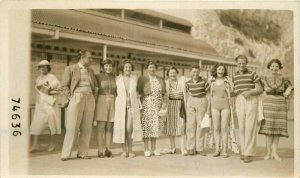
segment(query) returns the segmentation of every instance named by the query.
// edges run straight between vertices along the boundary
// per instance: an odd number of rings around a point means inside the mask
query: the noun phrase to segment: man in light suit
[[[63,75],[62,83],[64,98],[62,103],[63,107],[67,107],[66,114],[66,132],[61,155],[61,160],[66,162],[70,158],[73,146],[78,138],[78,149],[77,158],[86,159],[90,159],[88,152],[90,140],[92,129],[92,125],[94,113],[95,105],[95,93],[97,93],[97,84],[93,70],[87,67],[92,63],[91,53],[87,51],[80,51],[78,56],[79,62],[66,68]]]

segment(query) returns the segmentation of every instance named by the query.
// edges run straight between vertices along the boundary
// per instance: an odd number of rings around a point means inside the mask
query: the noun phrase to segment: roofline
[[[88,42],[95,43],[106,44],[108,45],[134,49],[151,52],[159,53],[167,55],[171,55],[186,58],[209,61],[213,62],[222,63],[229,65],[236,65],[235,61],[230,59],[218,56],[206,55],[201,54],[197,54],[181,51],[180,52],[176,51],[169,50],[140,45],[141,44],[132,44],[116,41],[102,39],[76,34],[74,34],[66,32],[60,32],[60,37],[68,39],[70,39]],[[46,29],[38,28],[33,26],[31,29],[31,32],[34,33],[50,36],[48,35],[55,35],[55,30]],[[258,67],[261,65],[252,64],[247,65],[250,67]]]

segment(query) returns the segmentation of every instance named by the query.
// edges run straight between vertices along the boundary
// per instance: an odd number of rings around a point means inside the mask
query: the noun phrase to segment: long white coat
[[[126,96],[127,98],[123,77],[123,75],[119,75],[116,79],[117,90],[117,94],[115,102],[115,112],[114,125],[113,142],[116,143],[125,143],[126,123]],[[133,75],[130,78],[130,86],[129,91],[131,103],[132,108],[127,111],[132,113],[128,114],[133,118],[133,130],[132,137],[133,141],[141,141],[142,139],[142,129],[141,125],[139,103],[136,89],[137,85],[137,76]]]

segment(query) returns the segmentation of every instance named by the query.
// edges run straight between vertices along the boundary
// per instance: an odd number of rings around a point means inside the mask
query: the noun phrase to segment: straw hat
[[[50,66],[51,65],[47,60],[43,60],[39,62],[37,66],[37,67],[44,66]]]

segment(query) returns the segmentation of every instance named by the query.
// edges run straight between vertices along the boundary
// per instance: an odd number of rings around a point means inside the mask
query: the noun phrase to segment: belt
[[[275,91],[270,91],[265,93],[268,95],[272,95],[283,96],[283,92]]]
[[[169,98],[169,100],[183,100],[183,97],[182,99],[176,98]]]
[[[106,94],[108,95],[104,94],[100,94],[99,96],[104,97],[115,97],[115,95],[112,95],[108,94],[110,95]]]
[[[203,96],[190,96],[193,98],[202,98],[207,96],[205,95],[201,95]]]
[[[75,95],[75,93],[84,94],[91,94],[92,95],[94,93],[90,92],[74,92]]]

